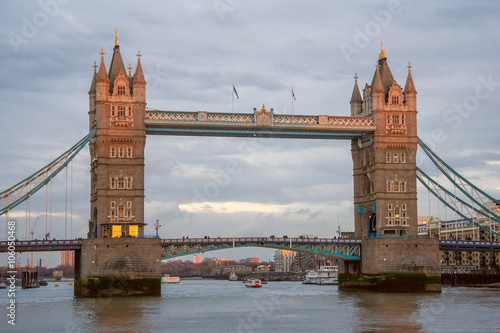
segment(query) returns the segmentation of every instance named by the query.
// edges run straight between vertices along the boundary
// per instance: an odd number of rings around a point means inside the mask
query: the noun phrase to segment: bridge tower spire
[[[146,103],[146,84],[139,59],[134,77],[128,76],[121,54],[115,29],[115,44],[113,50],[111,62],[107,74],[104,58],[105,53],[101,50],[101,59],[98,71],[94,76],[89,93],[89,118],[90,130],[96,128],[97,132],[90,142],[91,164],[91,216],[89,224],[89,238],[137,237],[144,234],[144,151],[146,136],[144,120]]]

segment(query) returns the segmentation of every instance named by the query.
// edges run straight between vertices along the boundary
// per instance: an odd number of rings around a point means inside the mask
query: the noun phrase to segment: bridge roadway
[[[164,259],[216,250],[241,247],[263,247],[319,254],[326,256],[333,256],[345,259],[357,260],[361,259],[361,240],[351,239],[321,238],[290,238],[268,237],[245,237],[223,238],[189,238],[161,239],[162,251],[162,259]],[[18,240],[14,242],[0,241],[0,253],[12,251],[18,252],[61,251],[81,250],[82,239],[74,240]],[[448,251],[481,251],[485,252],[500,251],[500,242],[486,241],[451,240],[439,240],[439,250]]]

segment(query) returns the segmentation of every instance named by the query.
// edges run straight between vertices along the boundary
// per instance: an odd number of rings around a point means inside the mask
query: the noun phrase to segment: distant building
[[[69,266],[73,267],[74,263],[74,251],[61,251],[61,265],[64,266]]]
[[[489,233],[466,219],[458,219],[443,221],[439,218],[431,216],[423,216],[418,218],[418,235],[446,240],[499,241],[500,237]],[[458,266],[470,266],[476,269],[498,269],[500,266],[500,252],[482,252],[460,251],[441,251],[441,264],[442,268],[448,268]],[[496,226],[492,221],[479,214],[478,213],[474,220],[483,227],[494,230]],[[488,202],[484,206],[496,214],[500,216],[500,206],[493,202]]]
[[[260,265],[256,267],[255,270],[256,273],[269,273],[271,269],[271,266],[269,265]]]
[[[250,260],[251,263],[254,264],[259,264],[260,262],[260,258],[254,257],[253,256]]]
[[[274,257],[275,263],[275,271],[278,272],[290,272],[296,253],[295,251],[285,250],[276,250],[275,253]]]
[[[201,264],[203,260],[202,257],[203,256],[199,254],[195,254],[194,256],[193,254],[193,263],[196,264]]]
[[[216,259],[212,260],[211,264],[214,266],[227,265],[231,265],[235,264],[235,260],[226,259],[220,258],[222,259]]]
[[[61,270],[54,270],[52,274],[53,278],[57,280],[60,280],[63,276],[63,271]]]
[[[237,274],[238,275],[243,274],[247,274],[252,273],[252,271],[251,267],[248,267],[244,265],[217,265],[219,266],[214,266],[211,270],[212,274],[215,275],[229,275],[233,272]]]
[[[301,272],[305,272],[308,270],[316,269],[317,263],[321,257],[317,255],[313,254],[309,254],[305,253],[297,252],[291,267],[291,271],[297,273]]]

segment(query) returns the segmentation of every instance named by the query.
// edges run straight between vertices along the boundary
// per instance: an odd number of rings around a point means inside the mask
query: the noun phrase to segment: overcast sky
[[[137,2],[118,1],[40,0],[36,1],[2,1],[0,5],[0,55],[2,67],[0,83],[0,190],[8,188],[54,159],[88,133],[88,94],[95,60],[99,64],[101,47],[106,52],[105,61],[109,70],[116,27],[124,64],[135,67],[139,48],[147,82],[148,108],[166,110],[231,112],[232,84],[237,88],[240,99],[235,101],[235,112],[250,113],[264,104],[276,113],[290,114],[292,110],[291,86],[297,98],[293,106],[295,114],[350,116],[349,105],[356,72],[362,89],[372,79],[382,41],[394,79],[404,87],[410,61],[417,91],[419,136],[452,166],[494,197],[500,198],[500,150],[498,146],[500,117],[500,39],[500,3],[496,1],[255,1],[238,0]],[[299,235],[304,234],[333,237],[339,224],[343,231],[353,230],[352,164],[349,141],[150,136],[146,145],[146,233],[154,233],[153,224],[159,214],[161,238],[179,237]],[[89,152],[85,147],[73,163],[73,216],[67,218],[66,237],[85,237],[89,217]],[[34,232],[35,238],[43,238],[46,228],[58,239],[65,238],[65,177],[63,172],[53,183],[52,226],[45,219],[46,193],[44,189],[31,200],[31,225],[39,218]],[[266,259],[272,257],[273,250],[247,249],[206,253],[205,256],[233,258],[256,256]],[[26,205],[22,204],[10,216],[18,221],[18,238],[23,240],[26,232]],[[429,206],[427,191],[419,191],[419,215],[438,215],[436,203]],[[228,162],[237,163],[239,172],[227,177]],[[419,158],[420,168],[435,173],[429,162]],[[49,265],[58,263],[58,255],[45,256]]]

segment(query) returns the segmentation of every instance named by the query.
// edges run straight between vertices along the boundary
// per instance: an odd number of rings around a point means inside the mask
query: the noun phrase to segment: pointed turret
[[[138,60],[135,72],[133,78],[133,82],[141,82],[146,83],[146,81],[143,72],[141,63],[140,58],[142,56],[140,53],[140,49],[137,54]]]
[[[106,72],[106,66],[104,60],[104,53],[102,48],[100,53],[101,57],[101,61],[99,67],[99,69],[97,75],[97,82],[109,82],[109,78]]]
[[[410,62],[409,61],[408,70],[408,75],[405,86],[404,91],[405,95],[406,93],[415,92],[416,94],[416,90],[413,81],[411,73],[411,69],[412,67]]]
[[[96,82],[96,92],[95,96],[98,101],[106,100],[109,94],[109,78],[107,74],[106,73],[106,66],[104,62],[104,53],[102,48],[101,51],[101,61],[98,72],[97,71]]]
[[[351,116],[355,116],[360,114],[362,110],[362,99],[358,85],[357,81],[358,77],[356,73],[354,78],[355,82],[351,99],[350,103],[351,107]]]
[[[380,64],[377,64],[376,66],[376,70],[372,83],[372,92],[375,93],[385,93],[385,91],[381,77],[380,72]]]
[[[133,89],[132,89],[134,96],[140,100],[144,102],[145,102],[145,96],[146,92],[145,85],[146,87],[146,82],[142,68],[141,62],[140,59],[141,55],[139,50],[137,55],[138,59],[136,68],[132,81],[132,85]]]
[[[417,92],[414,85],[411,73],[411,67],[412,69],[411,63],[409,63],[408,68],[408,75],[403,93],[404,95],[404,100],[405,102],[412,110],[416,110],[416,96]]]
[[[91,83],[90,89],[89,90],[89,94],[95,94],[96,90],[97,72],[97,66],[95,60],[93,66],[94,70],[93,77]]]

